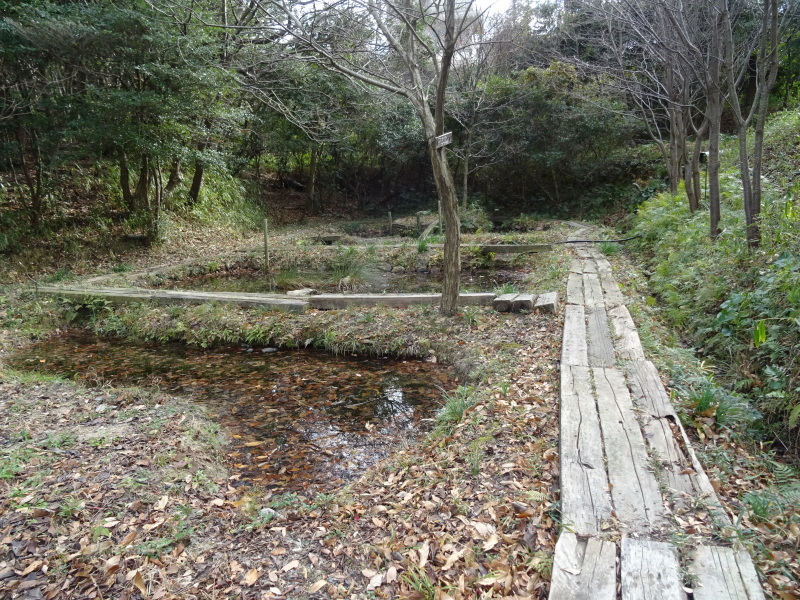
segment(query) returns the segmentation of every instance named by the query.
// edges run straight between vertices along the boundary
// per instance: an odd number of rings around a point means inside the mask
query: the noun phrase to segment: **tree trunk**
[[[709,124],[709,143],[708,176],[710,224],[710,239],[716,239],[720,232],[719,226],[720,218],[720,193],[719,176],[720,162],[719,151],[721,127],[722,109],[721,54],[722,50],[721,37],[723,24],[722,15],[726,9],[725,0],[715,0],[715,14],[712,24],[712,37],[709,60],[709,70],[707,88],[707,117]]]
[[[135,209],[149,211],[149,194],[150,172],[150,163],[149,158],[146,154],[142,154],[139,177],[135,191],[133,195],[133,201]]]
[[[197,160],[195,163],[195,168],[188,196],[189,200],[189,205],[192,206],[196,205],[199,200],[200,193],[202,185],[204,173],[204,165],[203,161]]]
[[[131,213],[136,209],[134,197],[130,187],[130,172],[127,157],[124,151],[120,150],[119,153],[119,167],[120,175],[119,180],[124,204],[128,212]]]
[[[182,181],[183,179],[181,168],[181,160],[176,158],[173,161],[167,183],[164,189],[164,193],[165,197],[173,192]]]
[[[162,207],[164,192],[161,169],[157,162],[153,161],[152,166],[148,171],[146,177],[152,181],[153,196],[152,200],[148,202],[149,207],[147,220],[148,224],[148,229],[146,234],[148,243],[153,244],[160,240],[160,215]]]
[[[30,223],[33,228],[38,227],[41,221],[42,213],[42,205],[43,195],[42,190],[43,168],[37,140],[35,139],[35,135],[31,135],[30,151],[33,164],[29,164],[25,144],[26,135],[22,129],[17,129],[17,139],[20,152],[20,157],[23,174],[26,184],[29,190],[30,200]]]
[[[461,206],[462,210],[467,210],[468,206],[468,187],[470,150],[472,141],[472,128],[468,127],[466,130],[466,140],[464,146],[464,148],[462,182],[462,197]]]
[[[435,183],[441,203],[445,232],[445,239],[443,253],[443,285],[440,311],[443,315],[452,316],[457,311],[460,287],[460,221],[458,213],[458,200],[455,185],[447,161],[444,148],[436,148],[435,137],[429,141],[429,150]]]
[[[319,156],[320,149],[315,145],[311,151],[309,170],[309,180],[308,203],[309,208],[313,214],[317,215],[321,213],[321,204],[318,197],[316,180]]]

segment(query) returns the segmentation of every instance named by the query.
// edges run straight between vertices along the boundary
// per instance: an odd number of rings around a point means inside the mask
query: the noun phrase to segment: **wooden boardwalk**
[[[562,531],[556,546],[550,600],[601,599],[729,599],[756,600],[764,597],[751,556],[741,549],[719,544],[723,528],[730,524],[671,404],[656,367],[646,359],[636,327],[607,260],[589,244],[576,244],[567,286],[561,365],[560,459]],[[703,529],[719,534],[714,539],[682,529],[682,522],[703,523]],[[581,239],[587,232],[579,229],[570,239]],[[687,540],[679,545],[672,543],[674,539]]]

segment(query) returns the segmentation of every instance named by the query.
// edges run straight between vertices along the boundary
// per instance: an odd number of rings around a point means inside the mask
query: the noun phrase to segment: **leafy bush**
[[[796,350],[800,345],[800,239],[797,234],[800,214],[793,190],[781,198],[772,192],[765,200],[762,222],[763,242],[760,251],[750,251],[744,241],[744,226],[739,196],[731,176],[723,176],[722,233],[716,242],[711,242],[708,235],[708,216],[704,210],[691,215],[683,197],[660,193],[641,206],[634,223],[634,232],[642,236],[636,245],[648,254],[650,282],[669,321],[682,328],[702,354],[712,357],[721,368],[720,382],[728,385],[732,390],[716,408],[716,419],[734,426],[751,421],[754,413],[747,400],[764,415],[769,435],[783,439],[785,444],[797,447],[800,418],[800,356]]]

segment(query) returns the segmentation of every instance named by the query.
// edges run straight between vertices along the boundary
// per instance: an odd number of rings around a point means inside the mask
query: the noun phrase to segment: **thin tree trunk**
[[[463,168],[462,179],[462,199],[461,204],[462,210],[467,210],[468,206],[468,182],[470,161],[469,163],[472,137],[472,128],[468,127],[466,130],[467,137],[464,146]]]
[[[204,165],[202,161],[198,160],[195,163],[195,168],[188,196],[189,200],[189,205],[192,206],[196,205],[199,200],[204,174]]]
[[[180,159],[175,158],[173,161],[167,183],[164,189],[165,197],[173,192],[182,181],[183,179],[181,167],[182,167]]]
[[[313,215],[314,214],[320,214],[321,210],[321,206],[318,198],[316,180],[319,156],[319,150],[317,146],[313,146],[311,152],[309,170],[309,180],[308,205]]]
[[[726,9],[725,0],[716,0],[715,5],[715,12],[712,24],[712,37],[709,60],[709,79],[707,87],[707,118],[709,122],[709,150],[708,173],[710,228],[709,232],[711,239],[716,239],[720,232],[719,226],[720,218],[720,192],[719,177],[720,161],[719,152],[722,109],[721,69],[721,58],[722,46],[721,41],[722,15]]]
[[[41,156],[38,149],[38,142],[34,139],[30,142],[33,165],[29,165],[25,145],[25,134],[22,129],[17,129],[17,139],[20,151],[21,164],[24,178],[30,194],[30,222],[32,227],[37,228],[41,222],[42,212],[42,171]],[[32,134],[30,137],[35,138]]]
[[[150,162],[148,156],[142,153],[139,178],[136,189],[133,195],[134,201],[135,210],[149,210],[149,196]]]
[[[127,157],[124,151],[120,150],[119,153],[119,167],[120,175],[119,180],[122,193],[123,201],[128,212],[132,214],[136,209],[134,197],[130,187],[130,172]]]

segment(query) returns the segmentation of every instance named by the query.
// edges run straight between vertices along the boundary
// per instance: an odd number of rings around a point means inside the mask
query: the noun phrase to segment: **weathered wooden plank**
[[[306,300],[293,299],[250,293],[206,292],[167,290],[150,290],[130,288],[62,288],[44,286],[37,288],[36,292],[81,300],[88,298],[102,298],[112,303],[121,304],[152,301],[161,304],[168,304],[217,302],[224,304],[233,304],[246,307],[262,307],[266,309],[300,313],[304,313],[309,304]]]
[[[750,556],[747,552],[742,550],[736,551],[728,547],[699,546],[696,550],[688,570],[695,578],[693,599],[698,600],[760,600],[764,598],[763,591],[759,583],[758,576]]]
[[[598,273],[597,266],[593,259],[589,258],[583,260],[583,273],[587,273],[596,274]]]
[[[513,302],[519,294],[515,293],[509,293],[500,295],[494,298],[492,305],[495,310],[499,312],[508,312],[511,310]]]
[[[558,292],[549,292],[544,294],[539,295],[534,305],[534,308],[540,310],[549,312],[554,314],[558,312]]]
[[[587,259],[592,258],[591,252],[587,245],[574,245],[573,248],[574,252],[581,258]]]
[[[623,360],[645,360],[644,353],[638,333],[635,325],[626,306],[622,305],[609,309],[608,314],[611,319],[613,331],[616,338],[615,343],[618,357]]]
[[[584,304],[583,287],[583,274],[570,273],[567,283],[567,293],[566,302],[570,304],[577,304],[581,305]]]
[[[603,305],[604,303],[602,289],[597,274],[591,273],[583,273],[584,302],[586,306],[595,305]]]
[[[676,492],[686,494],[690,497],[698,496],[700,491],[691,474],[693,472],[690,460],[685,456],[676,440],[669,423],[670,417],[656,418],[647,416],[643,425],[644,436],[651,450],[651,454],[656,458],[662,470],[667,488]],[[685,505],[683,497],[678,495],[675,499],[676,505]]]
[[[621,371],[607,368],[592,368],[607,466],[613,505],[618,520],[630,531],[645,532],[663,521],[664,507],[658,483],[649,466],[649,459],[641,429],[632,409],[632,401]]]
[[[608,481],[605,468],[600,425],[588,367],[580,366],[561,365],[560,450],[560,468],[562,515],[565,523],[570,523],[573,532],[582,535],[595,535],[599,533],[602,523],[611,517],[611,500],[608,489]]]
[[[675,547],[668,543],[624,537],[621,544],[621,600],[686,600],[686,594],[683,590],[678,557]],[[726,596],[717,596],[717,600],[721,600]]]
[[[602,305],[586,306],[587,327],[588,365],[595,367],[609,367],[614,366],[616,361],[613,343],[611,338],[606,311]]]
[[[574,533],[562,531],[556,544],[549,600],[614,600],[616,596],[616,546],[613,542],[605,541],[592,537],[587,540],[580,540]]]
[[[332,294],[319,294],[308,298],[308,303],[314,308],[325,310],[345,308],[351,306],[383,306],[400,308],[420,304],[435,304],[440,302],[441,294],[348,294],[344,295]],[[494,293],[461,293],[459,297],[459,305],[471,305],[486,306],[491,304],[495,297]]]
[[[706,473],[693,448],[686,432],[680,420],[677,420],[673,423],[680,433],[680,437],[679,442],[690,460],[694,473],[692,477],[692,481],[696,491],[696,499],[705,501],[709,510],[715,521],[719,524],[731,525],[731,520],[721,505],[714,489]]]
[[[536,295],[532,294],[520,294],[512,301],[511,310],[513,312],[519,312],[522,310],[527,310],[529,311],[533,309],[536,298]]]
[[[562,344],[562,354],[561,361],[562,365],[573,365],[588,366],[585,317],[583,305],[568,304],[565,308],[565,317]]]
[[[480,251],[484,253],[507,254],[531,253],[538,252],[546,252],[551,251],[552,246],[548,244],[468,244],[461,246],[465,248],[473,248],[478,247]]]
[[[576,258],[572,258],[571,262],[570,273],[583,274],[583,260]]]
[[[626,367],[626,373],[635,404],[655,417],[677,417],[668,395],[661,380],[657,369],[653,363],[649,361],[630,360]]]
[[[605,302],[608,307],[618,306],[624,303],[624,297],[620,289],[610,270],[599,269],[598,274],[603,292]]]

